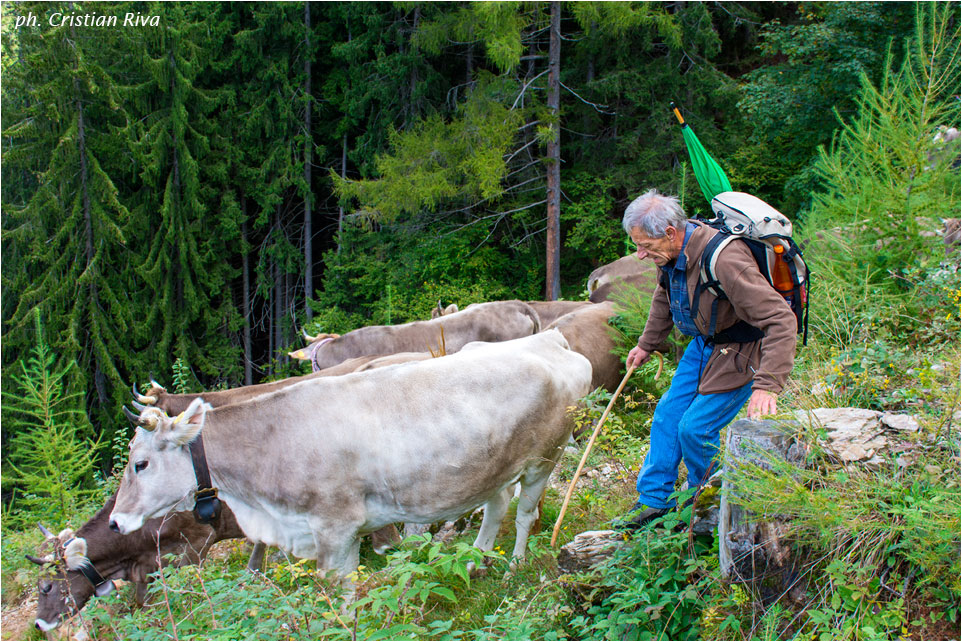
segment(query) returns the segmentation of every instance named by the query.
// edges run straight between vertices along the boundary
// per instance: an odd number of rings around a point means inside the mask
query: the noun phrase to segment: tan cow
[[[649,261],[642,261],[632,254],[595,269],[589,276],[587,283],[590,301],[597,303],[604,301],[618,299],[628,286],[640,289],[649,294],[653,294],[657,285],[657,267]]]
[[[613,302],[603,302],[596,304],[589,304],[562,316],[548,326],[548,329],[557,329],[565,336],[571,349],[585,356],[591,364],[592,368],[591,388],[603,387],[610,392],[614,392],[621,380],[623,361],[613,353],[615,343],[607,321],[615,314]]]
[[[311,359],[313,369],[319,370],[331,367],[350,359],[367,355],[385,355],[403,352],[431,352],[435,354],[453,354],[472,341],[499,342],[531,335],[541,331],[541,326],[537,314],[525,302],[514,300],[475,304],[461,311],[431,319],[390,326],[386,325],[362,327],[342,335],[328,335],[291,355]]]
[[[572,311],[591,305],[591,301],[525,301],[525,303],[533,309],[538,316],[541,328],[545,329],[558,318]],[[439,301],[438,306],[432,310],[431,315],[432,319],[458,312],[457,304],[452,304],[442,309]],[[466,309],[470,309],[477,304],[471,304]]]
[[[352,595],[350,576],[358,565],[358,536],[397,521],[432,522],[455,518],[483,503],[487,506],[475,546],[491,550],[517,481],[521,483],[514,557],[524,557],[528,533],[537,512],[537,504],[573,427],[565,410],[590,390],[591,363],[570,349],[559,331],[549,331],[510,341],[473,344],[450,356],[337,377],[304,381],[242,403],[216,408],[197,398],[176,422],[154,407],[142,411],[111,519],[111,528],[123,533],[139,530],[145,520],[173,509],[190,509],[194,503],[195,476],[188,450],[189,442],[202,438],[212,481],[247,535],[303,557],[317,559],[318,570],[335,569]]]

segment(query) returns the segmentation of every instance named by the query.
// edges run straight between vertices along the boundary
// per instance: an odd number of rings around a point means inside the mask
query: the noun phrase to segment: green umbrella
[[[732,191],[731,184],[721,167],[706,151],[691,128],[687,124],[673,102],[669,104],[682,127],[683,136],[691,159],[693,171],[697,181],[704,195],[709,202],[718,194],[723,192]]]

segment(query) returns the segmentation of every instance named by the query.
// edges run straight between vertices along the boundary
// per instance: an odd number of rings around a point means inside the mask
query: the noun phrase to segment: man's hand
[[[642,364],[650,358],[651,354],[650,352],[644,350],[637,346],[631,349],[626,359],[626,367],[628,368],[640,366]]]
[[[747,408],[747,415],[749,419],[759,419],[763,416],[776,414],[776,401],[777,397],[774,393],[763,390],[754,390],[749,400]]]

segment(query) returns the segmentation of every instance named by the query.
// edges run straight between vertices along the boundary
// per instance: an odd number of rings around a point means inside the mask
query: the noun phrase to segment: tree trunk
[[[312,198],[311,179],[312,147],[313,143],[311,125],[311,68],[310,35],[311,26],[310,13],[310,2],[305,2],[304,14],[305,30],[305,58],[304,62],[305,84],[305,101],[304,124],[305,134],[304,165],[304,177],[307,191],[305,195],[304,212],[304,254],[305,262],[304,295],[305,316],[308,321],[312,320],[313,312],[309,302],[313,294],[312,278],[313,274],[312,247]]]
[[[94,261],[94,234],[88,180],[88,168],[86,154],[86,134],[84,112],[79,83],[75,76],[73,83],[76,94],[76,101],[78,125],[77,141],[80,160],[80,175],[82,195],[82,202],[85,230],[85,239],[86,269],[96,271],[92,266]],[[103,372],[99,365],[99,361],[95,355],[93,359],[94,373],[93,379],[100,406],[106,404],[107,396]],[[94,314],[100,307],[96,274],[90,279],[90,314]],[[75,38],[75,30],[71,25],[71,37]]]
[[[560,294],[560,124],[559,120],[560,90],[560,25],[561,3],[555,0],[551,2],[551,18],[549,48],[548,96],[547,104],[556,121],[552,124],[552,135],[548,144],[547,189],[547,220],[546,279],[545,300],[557,300]]]
[[[345,132],[342,139],[341,170],[340,174],[343,181],[346,177],[347,149],[347,133]],[[339,205],[338,212],[338,229],[337,250],[337,254],[340,254],[342,245],[342,241],[341,237],[343,229],[344,209],[342,205]]]
[[[251,307],[249,265],[249,249],[247,243],[247,215],[246,198],[241,197],[242,209],[242,251],[243,315],[244,319],[243,338],[244,364],[244,377],[245,385],[252,385],[251,323]]]

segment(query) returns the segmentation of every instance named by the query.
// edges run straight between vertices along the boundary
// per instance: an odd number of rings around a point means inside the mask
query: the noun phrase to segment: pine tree
[[[75,362],[57,366],[55,354],[45,340],[39,311],[35,310],[32,316],[36,339],[28,357],[19,361],[11,378],[12,385],[3,391],[3,422],[12,436],[4,446],[4,494],[11,493],[14,508],[25,521],[43,520],[52,523],[64,523],[73,514],[84,497],[89,495],[98,446],[89,437],[92,430],[83,408],[83,393],[70,384],[71,372],[76,366]]]

